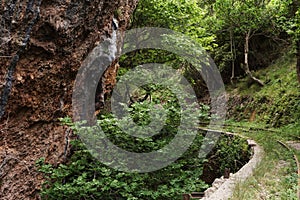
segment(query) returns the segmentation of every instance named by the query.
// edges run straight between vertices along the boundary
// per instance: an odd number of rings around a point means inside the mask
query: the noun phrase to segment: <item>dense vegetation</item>
[[[181,32],[190,36],[200,43],[203,47],[209,51],[218,65],[220,70],[224,73],[224,80],[233,79],[237,76],[246,73],[252,78],[251,70],[261,67],[266,67],[276,58],[282,53],[281,49],[292,44],[296,44],[299,37],[299,2],[290,0],[286,1],[275,0],[269,1],[246,0],[246,1],[233,0],[199,1],[195,0],[189,1],[167,1],[157,0],[153,1],[141,0],[134,16],[133,27],[154,26],[169,28],[173,30]]]
[[[132,20],[132,28],[150,26],[168,28],[190,36],[193,40],[203,46],[210,54],[217,64],[226,83],[231,85],[227,87],[232,96],[230,100],[230,118],[228,122],[248,120],[258,122],[263,122],[266,128],[275,127],[281,127],[289,124],[298,127],[300,109],[297,76],[300,83],[300,38],[300,6],[298,1],[270,0],[266,1],[252,0],[215,0],[211,1],[193,0],[140,0]],[[249,155],[248,147],[243,139],[222,137],[213,152],[205,159],[199,159],[197,154],[203,138],[203,133],[199,131],[194,142],[186,153],[174,163],[158,171],[143,174],[119,172],[108,167],[93,158],[81,143],[77,140],[73,141],[72,154],[65,164],[55,167],[45,163],[43,159],[37,161],[40,171],[44,173],[47,180],[41,193],[44,198],[51,199],[180,199],[182,193],[189,193],[195,191],[202,191],[209,186],[201,179],[204,163],[218,163],[219,167],[216,174],[221,175],[225,168],[231,168],[232,172],[238,170]],[[117,120],[109,113],[102,113],[98,118],[98,122],[109,136],[110,140],[127,150],[135,152],[146,152],[159,149],[168,143],[174,136],[180,123],[180,107],[177,100],[170,91],[155,85],[147,85],[142,90],[136,91],[137,101],[133,102],[128,109],[134,122],[142,126],[150,123],[149,112],[159,103],[168,113],[165,126],[158,135],[143,140],[128,136],[115,125],[123,122]],[[187,61],[182,59],[171,53],[159,50],[147,49],[125,54],[120,59],[119,78],[133,67],[145,63],[167,63],[177,70],[180,69],[194,87],[199,100],[207,95],[205,85],[202,79],[193,75],[193,66]],[[201,104],[200,112],[193,116],[201,119],[204,123],[214,117],[209,111],[209,106]],[[281,61],[283,66],[274,65],[276,59],[284,55],[288,57],[290,61]],[[78,128],[67,118],[63,118],[64,123],[73,127],[75,134]],[[288,55],[282,51],[291,52]],[[152,98],[146,98],[149,93]],[[295,53],[297,58],[295,62]]]
[[[91,155],[79,141],[73,142],[75,152],[72,156],[68,163],[59,165],[57,169],[48,164],[44,164],[43,158],[36,162],[40,167],[40,171],[44,173],[46,178],[45,187],[41,194],[44,199],[138,199],[182,199],[182,194],[197,191],[202,191],[209,186],[200,179],[203,171],[203,161],[198,158],[199,145],[201,145],[202,137],[198,136],[190,149],[179,160],[167,167],[158,171],[147,173],[127,173],[114,170],[108,167],[102,163],[96,160]],[[248,147],[247,143],[239,138],[225,138],[218,146],[219,149],[217,154],[218,158],[212,161],[222,167],[216,172],[218,175],[223,174],[224,167],[231,168],[233,173],[242,166],[245,162],[238,163],[235,161],[248,158]]]
[[[234,137],[222,136],[215,148],[206,159],[199,159],[199,147],[201,146],[205,132],[199,130],[197,135],[193,143],[185,153],[176,161],[170,165],[157,171],[146,173],[127,173],[113,169],[95,159],[82,143],[77,140],[72,142],[74,152],[66,164],[62,164],[57,168],[44,162],[43,158],[37,161],[37,165],[40,171],[44,173],[46,180],[41,196],[46,199],[157,199],[181,199],[183,193],[190,193],[194,191],[204,191],[208,186],[201,178],[203,175],[203,169],[204,163],[216,166],[211,170],[212,176],[221,176],[226,168],[234,172],[246,163],[249,157],[250,153],[248,145],[246,141],[238,137]],[[161,95],[168,93],[160,88],[159,93],[156,89],[152,94],[152,101],[145,101],[141,103],[134,103],[129,110],[134,121],[140,125],[149,123],[149,107],[154,106],[154,102],[163,100],[167,102],[164,106],[168,112],[168,116],[166,120],[166,124],[159,134],[154,136],[143,139],[130,136],[117,127],[122,123],[129,123],[124,119],[118,121],[110,114],[100,116],[98,123],[113,143],[126,150],[139,153],[159,150],[172,140],[177,131],[180,120],[180,114],[176,100],[172,95]],[[80,131],[80,127],[71,122],[71,118],[63,118],[63,123],[71,126],[75,133]],[[197,113],[202,120],[207,120],[208,116],[208,110],[207,106],[203,105],[201,112]],[[151,163],[141,163],[147,165],[151,165]],[[88,130],[92,129],[94,127],[89,127]],[[183,148],[179,146],[175,148]]]
[[[236,86],[228,86],[227,90],[231,96],[230,103],[232,106],[230,112],[232,118],[226,122],[226,126],[227,130],[240,133],[255,140],[264,148],[265,154],[261,164],[257,168],[253,176],[249,178],[246,182],[237,186],[234,193],[233,200],[247,199],[251,200],[260,198],[265,199],[299,199],[297,195],[299,177],[297,173],[297,165],[293,154],[298,155],[299,160],[299,149],[294,149],[288,150],[279,143],[279,141],[288,144],[291,140],[299,144],[300,126],[299,115],[300,111],[299,96],[300,98],[299,87],[295,70],[295,57],[289,53],[281,58],[274,64],[267,68],[256,72],[264,75],[265,86],[262,88],[255,84],[251,83],[248,78],[241,79]]]

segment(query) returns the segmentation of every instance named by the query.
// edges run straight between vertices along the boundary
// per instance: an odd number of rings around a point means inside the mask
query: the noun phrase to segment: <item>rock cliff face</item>
[[[35,167],[35,162],[38,158],[45,157],[47,162],[57,164],[64,161],[66,138],[68,134],[67,128],[60,125],[59,117],[71,116],[71,101],[74,81],[78,70],[82,62],[91,50],[102,41],[103,37],[109,37],[113,28],[112,22],[113,18],[117,18],[120,31],[126,30],[129,20],[138,0],[97,0],[93,1],[71,0],[43,0],[39,6],[39,0],[9,0],[0,2],[0,80],[1,104],[3,108],[4,92],[7,87],[9,68],[13,70],[13,83],[4,115],[0,120],[0,199],[40,199],[38,194],[43,178]],[[110,67],[106,74],[105,85],[107,86],[104,91],[109,90],[114,83],[114,78],[118,64]],[[12,68],[12,60],[16,54],[20,56],[16,66]],[[30,38],[26,46],[24,42],[30,32]],[[24,46],[23,52],[19,51]]]

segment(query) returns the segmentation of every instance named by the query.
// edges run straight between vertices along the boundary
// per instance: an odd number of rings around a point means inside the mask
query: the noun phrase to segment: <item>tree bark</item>
[[[264,83],[260,80],[258,78],[254,77],[249,68],[249,59],[248,61],[249,53],[249,41],[251,37],[251,30],[249,30],[246,34],[245,39],[244,56],[245,56],[244,65],[244,70],[247,75],[255,82],[261,86],[264,86]]]
[[[232,27],[230,30],[230,42],[231,54],[232,74],[230,79],[232,84],[234,83],[233,80],[235,77],[235,59],[236,57],[234,43],[233,34]]]
[[[296,42],[296,53],[297,59],[296,68],[298,80],[298,81],[300,85],[300,40],[299,38]]]

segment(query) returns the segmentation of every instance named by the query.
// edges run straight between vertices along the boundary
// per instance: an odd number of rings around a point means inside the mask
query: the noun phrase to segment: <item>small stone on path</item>
[[[294,141],[287,141],[286,143],[291,147],[299,151],[300,151],[300,142]]]

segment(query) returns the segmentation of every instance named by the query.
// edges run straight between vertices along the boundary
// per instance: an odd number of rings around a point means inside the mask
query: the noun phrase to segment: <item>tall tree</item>
[[[138,27],[150,26],[157,27],[168,28],[181,33],[188,35],[201,44],[205,49],[212,50],[214,46],[215,35],[209,30],[212,27],[208,24],[206,19],[208,11],[200,7],[197,0],[188,0],[190,1],[182,0],[140,0],[137,8],[135,12],[134,17],[133,26]]]
[[[297,0],[287,0],[283,5],[278,11],[281,13],[282,17],[280,20],[278,20],[281,25],[282,28],[290,35],[291,35],[293,46],[294,44],[296,59],[297,57],[296,67],[296,71],[299,84],[300,84],[300,2]],[[278,0],[274,0],[274,2],[278,4]]]
[[[230,51],[232,62],[232,79],[234,76],[234,63],[236,55],[235,50],[235,40],[244,40],[244,50],[243,48],[244,56],[244,61],[241,67],[242,67],[247,75],[253,80],[263,87],[264,83],[256,77],[254,77],[250,69],[249,62],[249,52],[251,51],[250,42],[253,37],[259,35],[269,35],[271,34],[268,29],[272,26],[274,20],[275,14],[269,5],[269,1],[247,0],[216,0],[214,6],[214,10],[217,18],[220,22],[215,25],[219,26],[218,31],[227,32],[230,37]]]
[[[295,34],[294,38],[295,38],[296,51],[297,61],[296,68],[298,80],[298,81],[300,85],[300,7],[299,2],[297,6],[298,8],[298,9],[295,16],[295,28],[296,26]]]

